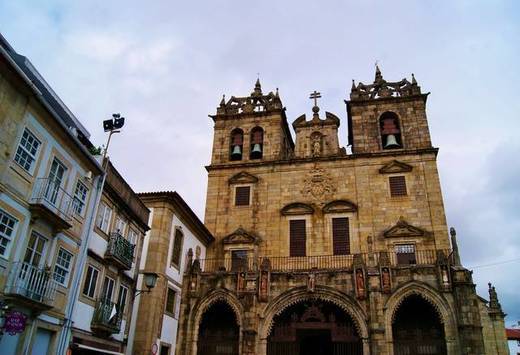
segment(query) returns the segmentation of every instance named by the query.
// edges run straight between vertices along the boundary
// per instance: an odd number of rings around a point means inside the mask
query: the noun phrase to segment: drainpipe
[[[90,237],[93,232],[94,225],[98,207],[102,196],[103,187],[106,179],[106,171],[95,179],[95,184],[96,188],[95,193],[94,203],[91,207],[91,211],[88,223],[85,227],[81,239],[80,250],[75,267],[76,272],[74,273],[67,304],[65,312],[63,328],[58,338],[57,345],[56,354],[61,355],[66,355],[71,338],[72,318],[75,306],[78,301],[79,295],[80,285],[87,258],[87,253]],[[104,164],[104,168],[106,168],[106,164]]]

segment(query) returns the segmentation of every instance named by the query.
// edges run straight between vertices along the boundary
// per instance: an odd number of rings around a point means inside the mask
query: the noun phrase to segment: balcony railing
[[[278,272],[288,272],[309,270],[313,269],[322,270],[349,270],[353,268],[355,254],[348,254],[346,255],[332,255],[310,256],[292,257],[288,256],[254,257],[250,257],[246,259],[234,260],[232,258],[218,259],[202,259],[200,262],[202,272],[231,271],[257,271],[264,258],[268,258],[271,266],[271,271]],[[406,254],[406,258],[392,252],[388,252],[388,261],[390,266],[419,265],[435,265],[437,261],[437,254],[438,250],[419,250],[411,255]],[[380,252],[364,253],[358,254],[366,265],[375,266],[380,264]],[[449,250],[442,250],[448,256],[450,252]]]
[[[64,190],[58,182],[48,178],[40,178],[36,180],[35,186],[30,201],[31,207],[33,211],[47,219],[54,224],[60,229],[70,228],[71,227],[73,208],[73,197]]]
[[[41,308],[51,308],[54,302],[57,286],[57,282],[53,279],[51,274],[48,270],[36,267],[30,264],[22,262],[17,262],[12,264],[12,268],[9,274],[4,293],[7,295],[14,296],[25,302]]]
[[[121,268],[127,270],[131,269],[133,260],[134,252],[135,245],[132,244],[126,239],[118,232],[114,232],[110,234],[110,237],[105,255],[105,259],[106,258],[113,261]]]
[[[91,323],[91,327],[93,331],[98,332],[112,334],[121,332],[120,331],[122,319],[122,315],[117,304],[108,300],[102,298],[97,301]]]

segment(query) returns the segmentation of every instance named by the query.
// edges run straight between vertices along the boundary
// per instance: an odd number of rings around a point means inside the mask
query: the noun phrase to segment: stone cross
[[[312,99],[314,99],[314,106],[317,106],[317,99],[320,98],[321,98],[321,93],[316,91],[316,90],[312,93],[311,93],[309,98]]]

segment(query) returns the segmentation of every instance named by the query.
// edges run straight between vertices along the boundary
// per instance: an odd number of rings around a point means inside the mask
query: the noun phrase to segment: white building
[[[0,302],[7,308],[2,316],[9,318],[16,313],[27,320],[23,332],[12,335],[6,333],[1,337],[0,347],[2,355],[17,354],[44,354],[57,352],[66,321],[69,297],[73,292],[84,243],[94,223],[94,210],[101,192],[102,167],[88,150],[93,147],[89,140],[89,134],[48,85],[27,58],[17,54],[0,34],[0,257]]]
[[[140,266],[140,273],[147,272],[154,272],[160,275],[156,287],[148,293],[143,293],[136,298],[133,316],[137,315],[137,322],[133,324],[129,339],[133,341],[133,345],[128,345],[127,354],[142,354],[155,352],[160,355],[174,354],[176,341],[183,277],[187,263],[186,258],[205,258],[206,246],[215,239],[178,193],[174,192],[153,192],[138,194],[151,212],[149,222],[151,230],[146,234]],[[143,290],[142,275],[138,281],[139,288]]]

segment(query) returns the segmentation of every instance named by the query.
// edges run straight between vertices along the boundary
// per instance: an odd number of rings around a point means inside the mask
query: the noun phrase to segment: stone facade
[[[451,242],[448,233],[436,161],[438,149],[432,147],[425,110],[428,94],[423,94],[414,78],[393,83],[385,81],[377,68],[374,84],[353,84],[347,108],[350,154],[338,144],[339,117],[327,112],[323,119],[315,102],[312,120],[307,121],[304,114],[295,120],[296,145],[292,139],[278,92],[263,94],[258,80],[250,96],[223,99],[213,118],[215,131],[211,164],[208,168],[208,185],[205,222],[216,241],[208,247],[206,259],[195,259],[185,275],[176,355],[210,354],[202,339],[211,339],[209,315],[223,303],[233,312],[238,330],[236,335],[229,333],[230,342],[214,345],[232,354],[277,354],[276,339],[285,339],[286,354],[297,353],[304,343],[301,337],[284,334],[314,327],[332,327],[332,346],[337,328],[333,321],[316,314],[310,324],[306,315],[311,310],[337,308],[336,315],[347,315],[352,322],[354,336],[344,336],[342,341],[358,351],[337,353],[394,354],[405,348],[413,354],[421,339],[402,337],[408,329],[400,329],[400,309],[414,302],[433,312],[432,324],[437,324],[441,342],[428,345],[432,354],[507,354],[500,337],[494,342],[496,351],[489,350],[488,340],[503,331],[503,316],[500,307],[485,308],[476,294],[470,271],[460,265],[454,229]],[[291,330],[277,329],[285,312],[293,312]],[[347,236],[346,246],[335,240],[339,230]],[[249,154],[260,141],[262,150],[260,157]],[[299,304],[308,309],[300,317],[295,310]],[[259,126],[263,130],[262,140],[253,135]],[[311,336],[324,336],[317,332]]]

